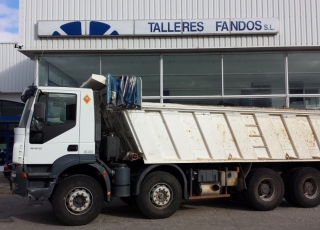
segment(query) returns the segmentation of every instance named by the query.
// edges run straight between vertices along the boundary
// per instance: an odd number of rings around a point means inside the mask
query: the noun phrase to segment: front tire
[[[284,192],[284,187],[283,182],[279,174],[273,170],[266,168],[256,169],[251,171],[246,179],[247,183],[247,190],[244,191],[245,198],[249,205],[253,208],[262,211],[267,211],[275,209],[281,202],[283,198]]]
[[[95,219],[99,214],[102,208],[104,200],[103,197],[103,191],[99,183],[94,179],[90,177],[82,175],[75,175],[70,177],[69,177],[60,183],[53,195],[52,204],[53,210],[59,221],[66,225],[75,226],[84,225],[89,223]]]
[[[178,209],[181,203],[182,191],[181,186],[178,180],[172,175],[166,172],[158,171],[160,172],[153,172],[146,176],[142,183],[139,196],[137,194],[136,200],[137,206],[142,213],[148,218],[157,219],[166,218],[174,214]]]

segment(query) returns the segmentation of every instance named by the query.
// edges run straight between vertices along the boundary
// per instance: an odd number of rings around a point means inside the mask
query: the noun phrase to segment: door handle
[[[67,149],[68,152],[73,152],[78,151],[78,145],[69,145]]]

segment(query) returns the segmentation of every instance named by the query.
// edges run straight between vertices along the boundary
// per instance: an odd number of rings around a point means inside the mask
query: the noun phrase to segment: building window
[[[284,58],[283,54],[233,54],[231,55],[224,55],[223,59],[224,61],[224,75],[225,95],[242,95],[285,94],[285,75]]]
[[[0,116],[21,116],[24,106],[24,104],[22,103],[7,101],[1,101],[0,99]]]
[[[0,100],[0,118],[6,118],[4,120],[0,119],[0,165],[3,165],[5,161],[6,161],[12,158],[12,154],[14,139],[14,128],[18,126],[18,121],[23,111],[24,105],[25,104],[21,103],[9,101]]]
[[[159,55],[154,56],[148,55],[112,55],[106,56],[101,56],[101,74],[105,76],[109,73],[115,77],[119,77],[123,75],[131,75],[143,78],[142,79],[142,84],[143,92],[142,96],[160,96],[160,67],[159,62],[160,58]]]
[[[100,56],[95,56],[43,56],[39,62],[39,86],[57,86],[74,87],[78,87],[92,75],[90,74],[100,74]]]
[[[289,53],[288,56],[288,61],[289,83],[289,93],[292,94],[320,94],[320,53]],[[311,97],[290,97],[290,107],[301,108],[310,108],[314,109],[316,108],[320,108],[319,101],[319,97],[316,95],[314,97],[310,96]]]
[[[284,58],[283,54],[229,54],[223,56],[224,76],[224,91],[225,95],[260,95],[283,94],[285,93],[285,75]],[[272,98],[265,98],[245,99],[241,99],[240,105],[247,106],[272,107],[280,105],[274,105]]]
[[[222,89],[221,55],[163,55],[163,96],[188,96],[211,95],[221,95]],[[171,102],[171,100],[167,100],[165,101]]]

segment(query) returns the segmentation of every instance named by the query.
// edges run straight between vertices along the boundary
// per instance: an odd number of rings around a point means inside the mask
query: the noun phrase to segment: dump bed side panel
[[[141,110],[125,110],[124,113],[137,146],[146,163],[185,163],[208,162],[241,162],[248,161],[252,162],[267,161],[311,161],[320,159],[319,143],[320,127],[320,118],[317,112],[312,111],[263,109],[246,108],[228,108],[206,107],[178,105],[171,106],[160,104],[149,104]]]

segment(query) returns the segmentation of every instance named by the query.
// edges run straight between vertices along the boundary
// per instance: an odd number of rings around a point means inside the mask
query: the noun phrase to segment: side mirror
[[[43,122],[45,119],[45,103],[41,102],[37,102],[36,104],[35,102],[33,116],[36,120]]]

